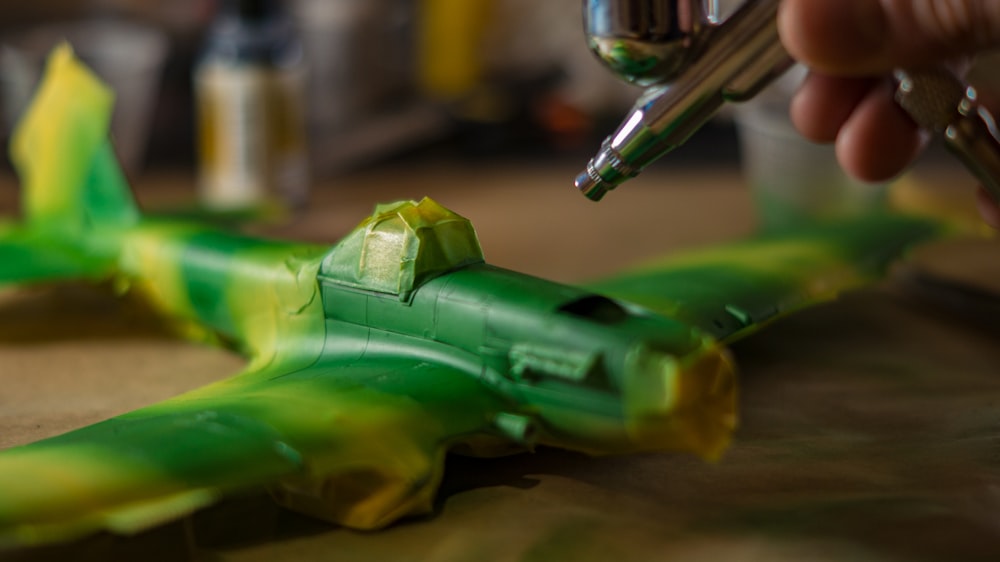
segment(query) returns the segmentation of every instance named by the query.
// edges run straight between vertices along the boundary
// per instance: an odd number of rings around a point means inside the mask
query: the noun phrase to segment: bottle
[[[194,83],[198,124],[199,192],[201,202],[209,208],[228,211],[260,208],[276,204],[296,210],[305,204],[308,191],[308,162],[303,110],[305,69],[301,47],[292,22],[279,0],[222,0],[195,71]]]

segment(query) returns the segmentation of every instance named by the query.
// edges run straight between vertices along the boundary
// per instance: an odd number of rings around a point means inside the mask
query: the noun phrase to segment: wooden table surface
[[[275,508],[263,494],[233,500],[131,539],[102,535],[68,546],[7,553],[12,559],[273,560],[714,560],[996,560],[1000,558],[1000,330],[993,289],[1000,272],[1000,247],[980,240],[926,251],[926,266],[983,290],[956,296],[946,291],[916,291],[888,282],[783,320],[733,347],[742,376],[741,423],[733,448],[712,466],[687,456],[666,453],[596,458],[549,449],[499,460],[449,459],[435,514],[368,534],[337,528]],[[563,282],[605,275],[643,258],[744,236],[755,229],[751,199],[734,170],[658,171],[642,176],[597,206],[571,192],[572,167],[430,165],[359,173],[316,188],[313,207],[290,225],[266,228],[272,234],[331,243],[366,216],[376,202],[428,195],[474,221],[490,262]],[[236,372],[243,361],[230,353],[171,339],[144,311],[93,288],[77,287],[19,290],[0,293],[0,448],[52,435],[160,400]],[[150,207],[168,205],[192,194],[189,177],[157,174],[138,181],[140,199]],[[14,209],[15,187],[0,181],[0,211]]]

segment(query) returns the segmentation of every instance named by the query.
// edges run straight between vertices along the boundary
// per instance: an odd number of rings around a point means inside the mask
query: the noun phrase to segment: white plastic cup
[[[735,118],[740,140],[742,169],[753,194],[761,225],[766,229],[778,229],[806,222],[860,214],[881,207],[885,198],[884,184],[870,184],[850,178],[838,164],[833,146],[816,144],[805,139],[795,130],[788,115],[789,101],[806,73],[802,67],[796,67],[755,98],[736,107]]]

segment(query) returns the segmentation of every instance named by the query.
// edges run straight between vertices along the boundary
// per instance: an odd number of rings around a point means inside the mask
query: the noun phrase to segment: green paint
[[[927,219],[880,213],[836,221],[806,225],[796,229],[763,235],[751,240],[722,247],[676,255],[588,285],[594,291],[638,304],[702,329],[720,339],[728,341],[741,337],[774,318],[833,296],[839,292],[877,278],[889,264],[913,244],[942,236],[948,229]]]
[[[209,504],[227,494],[266,486],[289,508],[355,528],[378,528],[408,514],[428,512],[442,474],[444,453],[453,446],[489,455],[539,443],[599,453],[673,449],[716,458],[727,445],[736,422],[735,368],[718,339],[740,337],[776,316],[817,301],[874,276],[906,246],[939,233],[938,226],[922,220],[880,216],[674,257],[581,289],[486,265],[471,224],[430,200],[384,205],[333,248],[256,239],[222,231],[201,223],[140,217],[106,141],[111,95],[62,47],[54,53],[46,81],[13,142],[12,153],[25,187],[25,225],[0,225],[0,286],[66,279],[110,279],[149,298],[162,312],[241,349],[250,361],[244,373],[193,392],[63,435],[0,453],[0,543],[20,544],[67,540],[100,530],[136,532]]]

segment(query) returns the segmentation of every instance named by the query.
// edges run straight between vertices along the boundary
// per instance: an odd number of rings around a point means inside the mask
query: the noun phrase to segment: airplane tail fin
[[[119,227],[131,224],[138,220],[139,212],[109,140],[109,126],[114,100],[114,93],[76,58],[70,46],[64,43],[54,49],[49,58],[45,74],[33,101],[12,136],[10,156],[23,185],[22,208],[27,227],[78,236],[95,227]]]
[[[101,279],[110,277],[114,267],[114,257],[104,252],[94,252],[92,242],[101,239],[96,232],[125,228],[139,220],[139,213],[108,138],[108,130],[114,95],[74,55],[68,43],[55,48],[50,56],[46,72],[33,101],[12,136],[10,154],[23,186],[22,205],[24,222],[20,224],[0,221],[0,289],[18,284],[75,279]]]

